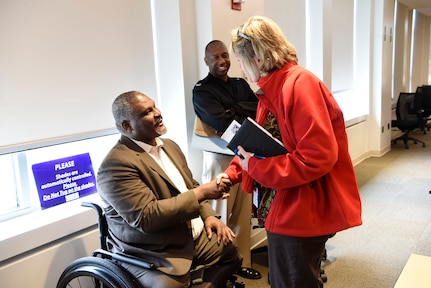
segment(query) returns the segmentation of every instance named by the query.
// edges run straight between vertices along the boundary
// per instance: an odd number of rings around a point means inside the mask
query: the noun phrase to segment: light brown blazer
[[[208,201],[198,202],[193,191],[199,184],[193,177],[185,158],[179,146],[171,140],[163,138],[163,149],[177,167],[184,179],[189,191],[180,193],[170,179],[150,155],[128,138],[123,136],[107,155],[100,166],[97,177],[98,192],[102,198],[110,232],[113,239],[111,249],[140,257],[144,255],[153,257],[153,262],[162,266],[158,269],[170,275],[184,275],[189,271],[192,263],[194,246],[192,237],[190,220],[200,215],[204,221],[207,216],[215,216],[216,212],[211,207]]]

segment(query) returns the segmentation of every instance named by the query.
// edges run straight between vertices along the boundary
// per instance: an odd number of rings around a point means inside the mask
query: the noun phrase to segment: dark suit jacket
[[[194,246],[191,231],[191,219],[200,215],[204,221],[205,217],[217,215],[207,201],[199,203],[192,189],[200,184],[193,178],[184,156],[179,146],[171,140],[163,139],[163,149],[171,159],[182,175],[190,191],[180,193],[165,173],[150,155],[128,138],[123,135],[118,143],[112,148],[101,164],[97,177],[98,191],[104,203],[104,207],[112,241],[112,251],[118,251],[137,256],[150,256],[155,264],[162,266],[158,269],[170,275],[184,275],[189,271],[192,263]]]

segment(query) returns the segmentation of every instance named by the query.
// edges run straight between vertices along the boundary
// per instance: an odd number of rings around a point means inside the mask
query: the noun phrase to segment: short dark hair
[[[142,95],[142,93],[137,91],[130,91],[121,94],[115,99],[112,105],[112,112],[115,122],[115,124],[117,128],[121,133],[122,129],[122,122],[123,120],[127,120],[132,118],[132,112],[130,104],[138,95]]]
[[[223,45],[225,45],[223,41],[219,40],[213,40],[209,42],[205,47],[205,57],[208,51],[209,46],[210,46],[215,43],[219,43]]]

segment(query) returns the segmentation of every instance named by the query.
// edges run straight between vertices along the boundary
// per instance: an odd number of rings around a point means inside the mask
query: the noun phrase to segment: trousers
[[[198,288],[203,287],[222,288],[226,288],[226,282],[241,266],[241,260],[237,247],[232,243],[225,245],[217,243],[217,235],[213,235],[209,240],[205,228],[199,237],[194,241],[195,247],[193,258],[193,268],[202,265],[209,268],[210,275],[203,274],[204,283],[192,286]],[[156,269],[152,270],[145,269],[132,265],[124,263],[119,264],[134,276],[142,288],[188,288],[191,284],[191,274],[189,273],[180,276],[168,275]],[[219,269],[220,273],[217,272]]]
[[[236,236],[234,243],[237,245],[239,253],[243,259],[243,267],[251,267],[251,242],[250,244],[251,231],[252,195],[243,191],[241,188],[241,183],[236,184],[229,190],[230,196],[227,200],[212,200],[211,203],[214,210],[221,216],[221,220],[235,232]],[[224,172],[229,165],[234,156],[211,152],[203,151],[203,165],[202,180],[204,184],[216,178],[217,174]]]
[[[314,237],[295,237],[278,234],[267,231],[269,269],[271,288],[323,288],[323,282],[320,275],[321,262],[325,249],[325,245],[330,235]]]

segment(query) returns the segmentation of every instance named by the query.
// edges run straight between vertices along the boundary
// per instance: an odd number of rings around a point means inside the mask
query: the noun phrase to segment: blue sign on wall
[[[89,153],[82,154],[46,162],[35,164],[32,167],[42,209],[44,209],[83,197],[93,193],[97,192],[96,185],[96,180],[93,169],[91,159]]]

